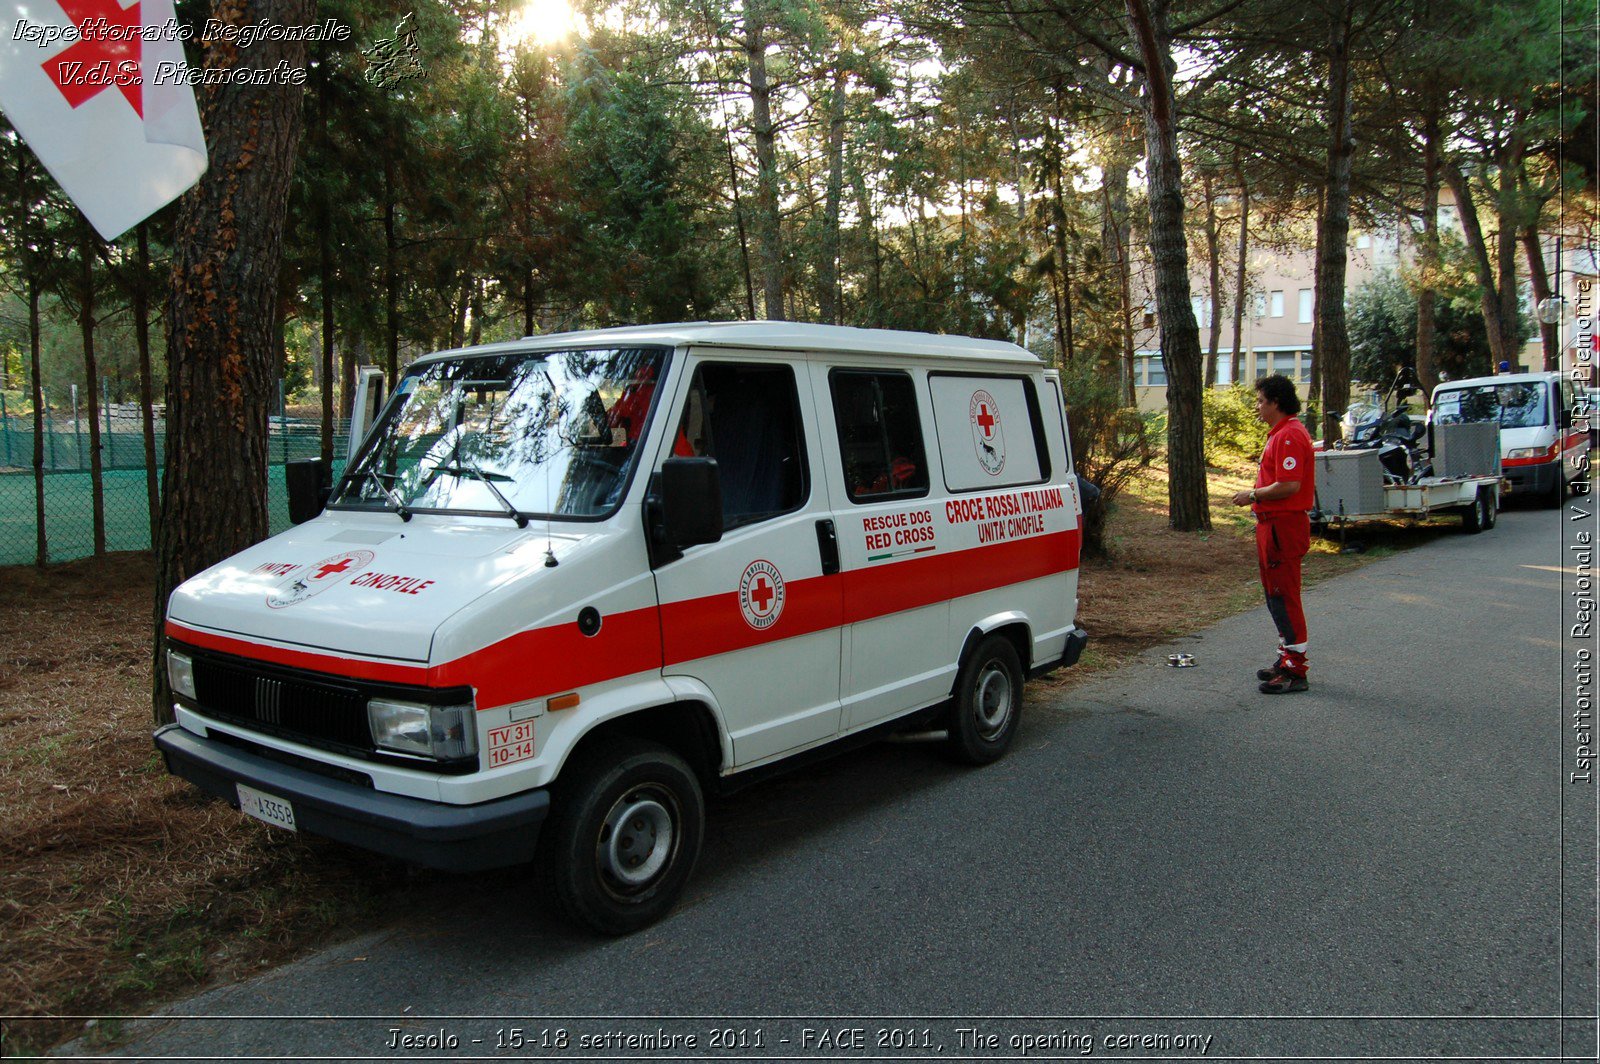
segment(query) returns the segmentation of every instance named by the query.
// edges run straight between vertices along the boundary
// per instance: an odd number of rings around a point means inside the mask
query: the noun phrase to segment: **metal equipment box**
[[[1500,451],[1499,426],[1491,423],[1465,423],[1432,426],[1433,474],[1438,477],[1450,477],[1498,475],[1500,471]]]
[[[1329,518],[1345,515],[1382,513],[1386,509],[1383,473],[1377,450],[1372,449],[1322,451],[1315,455],[1318,508]]]

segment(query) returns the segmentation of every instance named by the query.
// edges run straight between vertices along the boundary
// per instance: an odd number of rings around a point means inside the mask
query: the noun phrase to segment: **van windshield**
[[[1545,382],[1525,381],[1479,385],[1438,391],[1434,400],[1435,424],[1482,423],[1497,423],[1504,428],[1523,428],[1549,424]]]
[[[477,356],[421,365],[402,377],[357,461],[352,465],[331,504],[350,508],[464,512],[517,513],[538,517],[593,518],[614,511],[635,467],[665,358],[664,348],[628,348]]]

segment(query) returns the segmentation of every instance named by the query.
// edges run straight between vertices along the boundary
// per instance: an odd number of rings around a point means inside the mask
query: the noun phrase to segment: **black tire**
[[[1483,531],[1492,526],[1493,518],[1491,513],[1493,505],[1489,497],[1490,493],[1480,487],[1472,503],[1461,509],[1463,531],[1469,534],[1475,534]]]
[[[643,928],[666,916],[680,898],[701,849],[704,832],[704,799],[698,779],[679,755],[656,743],[621,737],[582,752],[563,769],[554,789],[552,809],[541,848],[554,896],[567,917],[604,935],[623,935]]]
[[[1012,742],[1022,713],[1023,672],[1015,648],[1004,636],[990,635],[982,640],[966,659],[958,673],[946,748],[947,755],[959,763],[975,765],[987,764],[1004,755]]]
[[[1480,488],[1480,496],[1486,500],[1486,522],[1483,526],[1485,530],[1494,528],[1497,523],[1499,507],[1499,496],[1497,491],[1491,487]]]

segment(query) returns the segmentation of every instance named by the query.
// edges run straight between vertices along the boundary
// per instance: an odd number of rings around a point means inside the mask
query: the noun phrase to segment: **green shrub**
[[[1206,389],[1203,395],[1203,412],[1205,439],[1208,455],[1221,454],[1252,456],[1259,454],[1264,447],[1267,433],[1266,427],[1255,413],[1256,391],[1243,383],[1235,383],[1227,387]]]
[[[1075,470],[1102,491],[1097,501],[1085,504],[1082,528],[1083,552],[1098,556],[1105,555],[1104,532],[1107,510],[1125,484],[1154,460],[1165,428],[1124,404],[1116,371],[1104,372],[1086,359],[1063,369],[1061,378],[1066,406]]]

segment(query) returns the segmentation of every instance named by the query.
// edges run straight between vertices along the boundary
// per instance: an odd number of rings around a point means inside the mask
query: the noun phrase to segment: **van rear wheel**
[[[665,916],[679,900],[698,856],[704,835],[704,800],[699,782],[687,764],[673,752],[655,743],[627,738],[601,744],[581,754],[564,768],[556,786],[543,855],[559,905],[569,918],[605,935],[622,935],[644,928]]]
[[[963,664],[958,674],[946,749],[952,759],[962,763],[977,765],[995,761],[1007,751],[1015,734],[1022,711],[1023,674],[1016,650],[1004,636],[990,635],[981,641]]]

